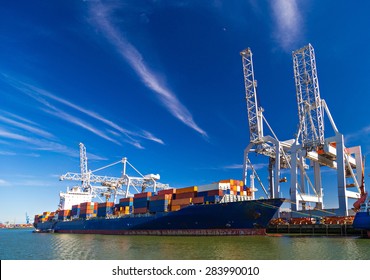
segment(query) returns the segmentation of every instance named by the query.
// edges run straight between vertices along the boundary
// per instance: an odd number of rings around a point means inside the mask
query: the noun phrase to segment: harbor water
[[[370,239],[352,236],[311,236],[289,235],[255,236],[142,236],[81,235],[75,234],[33,233],[31,229],[0,229],[0,260],[7,260],[370,260]]]

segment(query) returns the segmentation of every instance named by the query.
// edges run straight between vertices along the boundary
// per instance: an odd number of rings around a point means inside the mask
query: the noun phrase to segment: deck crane
[[[323,209],[323,195],[322,190],[321,167],[326,166],[337,170],[339,207],[337,215],[348,215],[348,198],[360,199],[360,187],[358,182],[361,180],[361,170],[362,162],[361,147],[346,148],[344,145],[344,138],[337,128],[325,100],[321,99],[320,95],[316,63],[315,53],[311,44],[292,52],[295,83],[299,122],[299,127],[295,141],[291,148],[291,198],[293,211],[304,210],[307,202],[311,202],[316,203],[315,208],[319,209]],[[335,135],[333,137],[325,138],[324,119],[324,113],[326,113]],[[307,167],[306,160],[310,161],[313,167],[314,181],[312,182],[306,172]],[[357,187],[358,192],[347,190],[350,186]],[[353,184],[347,184],[347,180],[353,180]],[[311,187],[313,194],[308,193]]]
[[[290,160],[288,152],[293,141],[294,140],[282,141],[284,142],[279,141],[272,129],[263,115],[264,109],[258,104],[257,97],[257,82],[254,77],[252,54],[250,47],[240,52],[242,59],[243,70],[247,109],[250,137],[250,141],[244,152],[243,171],[243,179],[246,186],[248,178],[247,173],[249,167],[252,171],[250,178],[250,186],[254,186],[254,178],[257,178],[267,197],[278,198],[280,194],[280,182],[285,181],[280,178],[281,168],[288,168]],[[254,152],[269,157],[269,192],[267,192],[254,167],[250,160],[249,155],[250,152]],[[272,134],[267,136],[264,135],[263,126],[264,122],[266,124]]]
[[[80,173],[68,172],[60,177],[60,180],[68,180],[81,182],[80,186],[73,187],[71,191],[68,188],[66,193],[62,192],[60,194],[61,201],[60,206],[61,209],[70,209],[73,203],[77,204],[76,201],[71,202],[72,197],[81,197],[82,201],[78,201],[79,203],[89,201],[96,197],[102,200],[102,196],[107,201],[113,197],[113,201],[116,202],[117,196],[127,197],[131,196],[135,193],[145,191],[149,188],[155,192],[158,189],[165,189],[169,188],[169,184],[164,184],[157,182],[160,178],[159,174],[152,174],[144,175],[137,170],[125,157],[118,161],[92,171],[88,169],[86,149],[83,143],[80,143]],[[123,165],[122,177],[114,177],[97,175],[93,173],[121,163]],[[127,174],[127,167],[129,166],[140,176],[131,176]],[[94,185],[92,184],[100,184],[100,186]]]

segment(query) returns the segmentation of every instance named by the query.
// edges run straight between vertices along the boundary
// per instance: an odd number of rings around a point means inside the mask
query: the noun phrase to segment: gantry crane
[[[150,189],[155,192],[158,189],[165,189],[169,188],[169,184],[164,184],[157,182],[160,178],[159,174],[152,174],[144,175],[139,172],[125,157],[121,160],[92,171],[88,169],[87,156],[86,149],[83,143],[79,143],[80,151],[80,173],[69,172],[61,176],[60,175],[60,180],[68,180],[81,182],[81,186],[74,187],[74,192],[69,192],[69,190],[65,193],[61,192],[60,195],[61,201],[60,205],[66,205],[65,204],[68,196],[80,194],[84,196],[87,201],[91,200],[95,197],[99,198],[104,197],[108,201],[113,195],[113,201],[116,202],[117,196],[129,197],[138,192],[142,192]],[[96,172],[120,163],[124,164],[123,165],[122,177],[116,177],[104,176],[93,174]],[[140,176],[129,176],[127,173],[127,166],[129,166]],[[101,186],[92,185],[97,183]],[[61,208],[65,209],[65,207],[61,206]]]
[[[273,198],[278,198],[280,195],[280,183],[285,180],[281,178],[281,168],[286,168],[290,167],[290,158],[289,151],[293,140],[283,141],[279,141],[272,129],[263,115],[264,109],[257,103],[257,82],[254,77],[252,54],[250,47],[240,52],[242,59],[243,70],[247,109],[250,137],[250,141],[244,152],[243,171],[243,179],[246,185],[254,186],[254,178],[258,178],[257,179],[267,196]],[[252,163],[249,157],[249,152],[254,152],[269,157],[269,193],[265,188]],[[267,125],[272,135],[264,136],[263,126],[264,122]],[[248,184],[248,175],[247,177],[248,167],[253,171],[250,177],[250,184]]]
[[[362,158],[360,146],[348,148],[344,147],[344,138],[337,128],[325,100],[321,99],[320,95],[315,55],[312,45],[308,44],[307,46],[292,52],[296,93],[298,107],[299,127],[295,141],[291,148],[291,191],[292,210],[305,210],[307,202],[314,202],[316,209],[323,209],[323,190],[321,174],[321,166],[327,166],[337,171],[338,194],[339,205],[338,215],[348,215],[349,211],[348,202],[348,198],[358,199],[365,194],[363,183],[362,188],[359,184],[362,175]],[[326,113],[335,135],[325,139],[324,117],[324,113]],[[305,170],[310,166],[306,164],[306,160],[310,161],[313,168],[313,183]],[[357,190],[353,192],[347,189],[354,186]],[[312,190],[310,195],[309,188],[310,186]]]

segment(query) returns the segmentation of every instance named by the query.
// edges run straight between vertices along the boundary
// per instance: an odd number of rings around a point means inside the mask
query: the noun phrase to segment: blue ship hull
[[[367,212],[360,212],[356,213],[353,223],[353,227],[357,229],[361,229],[370,231],[370,214],[367,210]]]
[[[70,221],[53,221],[35,224],[35,228],[39,231],[44,232],[88,234],[109,234],[132,235],[252,235],[265,234],[265,230],[268,224],[283,203],[284,199],[262,199],[260,200],[255,200],[214,204],[190,205],[180,210],[171,212],[160,212],[152,214],[130,215],[118,218],[106,218],[78,219]]]

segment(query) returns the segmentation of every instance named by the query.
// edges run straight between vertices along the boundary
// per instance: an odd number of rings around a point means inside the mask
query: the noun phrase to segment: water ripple
[[[124,259],[138,260],[142,259],[171,260],[191,260],[200,259],[211,260],[215,259],[244,260],[334,260],[346,259],[357,260],[361,259],[366,260],[370,259],[369,239],[349,237],[296,237],[286,236],[280,237],[258,236],[233,237],[229,236],[220,237],[142,236],[81,235],[75,234],[35,234],[28,230],[0,230],[0,260],[48,260],[52,259],[61,260],[105,260]]]

